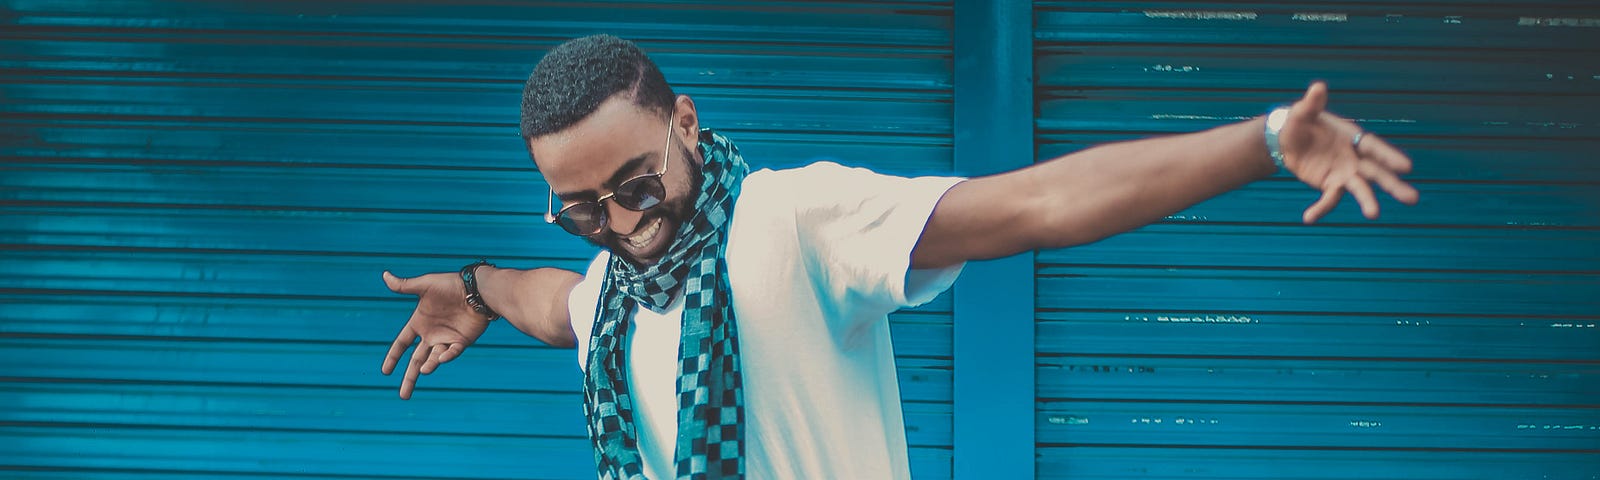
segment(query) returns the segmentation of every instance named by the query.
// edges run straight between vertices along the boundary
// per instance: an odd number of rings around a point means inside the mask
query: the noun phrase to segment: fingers
[[[1379,136],[1368,131],[1357,146],[1357,153],[1363,158],[1372,159],[1384,167],[1398,174],[1406,174],[1411,172],[1412,166],[1412,160],[1398,149]]]
[[[1400,179],[1395,173],[1373,162],[1360,162],[1358,166],[1358,170],[1362,177],[1377,184],[1385,191],[1397,200],[1408,205],[1415,205],[1419,199],[1419,193],[1416,188]]]
[[[419,347],[413,351],[402,381],[400,392],[400,398],[408,400],[411,396],[414,390],[417,379],[420,373],[420,368],[429,356],[431,348],[427,348]]]
[[[1375,194],[1371,187],[1366,180],[1358,176],[1352,176],[1345,181],[1344,186],[1345,190],[1349,191],[1358,203],[1363,215],[1369,220],[1378,218],[1380,211],[1379,204]]]
[[[395,275],[388,271],[382,272],[382,278],[387,288],[396,293],[413,294],[421,294],[420,289],[411,281],[415,278],[402,278]]]
[[[385,358],[380,371],[385,375],[390,375],[400,359],[418,336],[416,332],[408,325],[402,329],[390,347]]]
[[[437,344],[430,346],[427,358],[421,368],[421,375],[427,375],[433,373],[437,366],[443,363],[441,357],[448,351],[449,346],[445,344]]]
[[[1338,203],[1343,193],[1343,186],[1331,186],[1323,190],[1320,198],[1303,213],[1303,220],[1305,224],[1313,224],[1332,210]]]
[[[1301,124],[1313,121],[1326,109],[1328,98],[1327,88],[1325,82],[1317,81],[1308,88],[1304,97],[1294,105],[1291,111],[1290,122]]]

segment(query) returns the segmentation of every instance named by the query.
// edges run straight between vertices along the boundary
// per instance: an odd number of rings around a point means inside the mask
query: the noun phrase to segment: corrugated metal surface
[[[1144,229],[1082,248],[1038,254],[1038,473],[1043,478],[1106,479],[1600,478],[1600,166],[1600,19],[1591,2],[1410,2],[1402,3],[1036,2],[1037,144],[1042,159],[1100,142],[1202,128],[1263,113],[1268,105],[1297,97],[1311,78],[1327,78],[1333,89],[1332,108],[1389,137],[1413,156],[1424,203],[1409,209],[1387,200],[1382,220],[1364,221],[1349,201],[1319,226],[1299,226],[1299,213],[1316,195],[1286,175],[1249,185]]]
[[[899,174],[951,172],[951,6],[946,2],[569,2],[565,3],[377,1],[210,2],[206,1],[0,1],[0,219],[0,478],[584,478],[592,475],[572,351],[542,348],[505,325],[497,325],[466,355],[428,379],[409,403],[396,399],[398,379],[377,374],[381,356],[412,303],[383,289],[377,274],[386,267],[403,274],[452,269],[481,254],[506,265],[580,267],[592,250],[539,220],[546,190],[519,142],[516,125],[521,82],[542,51],[573,36],[607,31],[640,41],[681,92],[695,96],[705,124],[727,131],[757,167],[797,165],[825,155]],[[915,476],[936,479],[950,476],[950,301],[893,316]]]

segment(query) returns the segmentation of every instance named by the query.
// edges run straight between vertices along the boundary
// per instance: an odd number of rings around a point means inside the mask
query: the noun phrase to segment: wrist
[[[486,267],[490,270],[494,270],[494,265],[490,264],[485,260],[481,260],[465,266],[460,270],[460,277],[463,283],[465,303],[470,309],[492,321],[502,316],[491,308],[485,300],[480,289],[480,272]]]
[[[1289,107],[1281,105],[1272,108],[1262,118],[1263,124],[1262,128],[1264,144],[1268,153],[1268,157],[1274,165],[1275,172],[1285,168],[1285,155],[1282,148],[1281,135],[1289,117]]]

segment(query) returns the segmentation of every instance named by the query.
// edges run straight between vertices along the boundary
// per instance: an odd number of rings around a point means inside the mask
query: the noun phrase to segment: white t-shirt
[[[894,310],[927,303],[952,284],[963,265],[935,270],[909,270],[910,254],[939,198],[960,178],[938,177],[902,178],[823,162],[792,170],[754,172],[745,178],[730,226],[726,260],[741,353],[745,403],[746,469],[749,478],[909,478],[908,453],[887,315]],[[681,293],[663,314],[638,308],[629,329],[629,384],[634,400],[644,470],[647,478],[671,478],[677,428],[676,377],[682,308]],[[586,362],[597,302],[609,254],[599,253],[569,297],[571,321],[577,340],[580,369]]]

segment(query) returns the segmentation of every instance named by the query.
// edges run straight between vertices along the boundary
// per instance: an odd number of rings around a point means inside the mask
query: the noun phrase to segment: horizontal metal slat
[[[1573,183],[1600,184],[1600,161],[1595,161],[1589,152],[1600,151],[1600,141],[1579,139],[1517,138],[1449,138],[1393,137],[1385,134],[1389,141],[1413,159],[1413,170],[1405,179],[1424,182],[1422,194],[1426,197],[1430,181],[1491,183]],[[1146,135],[1122,133],[1065,133],[1040,136],[1036,138],[1039,159],[1049,159],[1102,143],[1137,139]],[[1288,179],[1288,172],[1280,172],[1273,178]]]
[[[245,89],[236,82],[95,81],[69,84],[45,79],[11,79],[3,91],[9,101],[0,106],[0,112],[12,117],[97,116],[158,117],[197,123],[219,120],[241,120],[281,122],[397,123],[415,125],[515,126],[518,121],[521,84],[368,86],[345,84],[295,85],[284,82],[254,82]],[[865,132],[879,134],[949,136],[952,105],[938,96],[872,99],[815,97],[804,94],[781,95],[770,92],[703,91],[685,87],[678,92],[695,97],[703,125],[758,130],[820,132]]]
[[[1600,88],[1600,66],[1588,61],[1593,54],[1579,51],[1501,51],[1480,49],[1330,48],[1325,46],[1294,48],[1257,46],[1072,44],[1039,48],[1035,55],[1039,86],[1046,88],[1103,88],[1273,90],[1288,93],[1301,92],[1314,78],[1327,81],[1335,94],[1343,91],[1502,94],[1511,88],[1523,95],[1587,95]]]
[[[514,125],[494,127],[275,123],[210,123],[197,125],[174,121],[139,121],[87,117],[82,121],[24,122],[0,118],[0,154],[22,163],[135,165],[142,167],[169,164],[221,169],[231,166],[258,166],[396,169],[403,168],[479,169],[506,172],[535,168]],[[706,123],[734,140],[752,168],[782,168],[808,164],[820,157],[838,158],[839,162],[905,174],[948,174],[951,169],[951,143],[949,138],[899,135],[887,136],[850,132],[819,133],[763,132]]]
[[[0,464],[16,469],[154,470],[200,472],[216,475],[263,473],[287,477],[299,472],[314,472],[326,475],[364,475],[406,477],[497,478],[579,478],[594,474],[591,445],[583,438],[472,436],[382,432],[378,433],[253,431],[237,432],[139,427],[81,426],[77,427],[0,425],[0,440],[9,446],[0,451]]]
[[[555,45],[553,41],[467,38],[457,39],[408,36],[402,33],[364,38],[269,35],[228,31],[188,32],[149,36],[123,30],[124,34],[36,31],[0,46],[0,64],[14,75],[23,74],[64,78],[108,76],[133,76],[155,78],[225,78],[240,81],[293,78],[351,82],[401,84],[423,80],[521,84],[538,58]],[[861,46],[744,44],[675,44],[647,45],[650,55],[675,88],[805,88],[824,93],[844,94],[851,89],[943,92],[950,95],[949,51]]]
[[[1591,50],[1600,43],[1600,31],[1590,28],[1573,28],[1592,21],[1575,2],[1541,4],[1434,2],[1377,3],[1331,2],[1276,4],[1229,2],[1051,2],[1035,6],[1035,37],[1038,42],[1307,46],[1327,47]]]
[[[1591,453],[1466,452],[1417,450],[1399,451],[1213,448],[1082,446],[1040,448],[1037,474],[1039,479],[1114,480],[1137,478],[1168,480],[1186,479],[1245,480],[1348,480],[1386,478],[1441,480],[1514,479],[1587,479],[1600,472]]]
[[[740,2],[697,2],[698,6],[659,2],[594,2],[533,6],[512,2],[471,2],[444,9],[422,2],[322,1],[301,0],[254,4],[195,4],[177,8],[166,2],[151,0],[120,0],[110,3],[91,1],[13,1],[13,24],[32,28],[123,29],[160,32],[221,30],[286,34],[292,32],[338,33],[351,36],[404,34],[420,36],[500,37],[510,39],[565,39],[604,31],[628,38],[656,41],[737,43],[750,42],[890,45],[948,49],[951,5],[941,2],[822,3],[776,2],[753,6]],[[629,20],[618,21],[624,12]]]
[[[1037,413],[1037,441],[1042,444],[1141,445],[1174,445],[1220,447],[1527,450],[1600,451],[1600,418],[1591,406],[1574,408],[1440,407],[1178,403],[1142,404],[1094,402],[1042,402]]]
[[[1409,361],[1395,359],[1248,358],[1220,350],[1209,356],[1143,356],[1136,352],[1108,355],[1055,355],[1042,351],[1036,372],[1040,400],[1074,400],[1139,403],[1151,402],[1268,404],[1272,403],[1405,405],[1428,406],[1491,405],[1537,406],[1593,406],[1600,395],[1600,367],[1593,363],[1551,362],[1480,362],[1453,360]]]
[[[379,400],[370,389],[355,390],[332,387],[271,387],[244,385],[180,385],[0,382],[8,387],[4,395],[17,403],[0,417],[11,424],[70,427],[80,425],[165,428],[241,432],[257,431],[425,434],[495,437],[587,438],[584,425],[581,394],[575,391],[562,393],[527,393],[444,390],[420,393],[409,402],[386,396]],[[909,402],[904,406],[909,444],[916,447],[950,444],[950,403]]]
[[[1600,97],[1530,96],[1512,94],[1390,93],[1341,92],[1336,85],[1330,85],[1329,109],[1351,119],[1364,128],[1386,136],[1424,136],[1458,138],[1497,137],[1536,137],[1544,139],[1593,141],[1600,138],[1600,124],[1594,121],[1593,111],[1600,102]],[[1046,135],[1084,131],[1101,132],[1181,133],[1198,131],[1259,116],[1268,106],[1299,98],[1298,92],[1288,93],[1248,91],[1192,92],[1188,91],[1102,90],[1042,91],[1037,100],[1037,134]]]
[[[208,297],[188,297],[172,295],[142,296],[19,294],[0,294],[0,334],[32,336],[138,337],[142,339],[280,341],[387,342],[401,329],[415,305],[412,297],[398,295],[380,299],[301,299]],[[951,351],[951,318],[948,312],[896,312],[888,317],[896,355],[948,359]],[[474,346],[527,347],[538,343],[503,322],[493,323]]]
[[[1041,353],[1083,355],[1119,355],[1202,356],[1225,355],[1254,357],[1415,359],[1581,361],[1600,362],[1600,319],[1519,316],[1481,317],[1466,315],[1390,315],[1293,314],[1230,309],[1194,311],[1148,307],[1129,311],[1051,311],[1037,313],[1036,342]]]
[[[12,337],[0,357],[14,367],[7,370],[7,377],[14,379],[202,384],[239,384],[285,386],[329,386],[364,390],[372,401],[393,398],[399,389],[400,375],[383,376],[378,370],[391,338],[359,343],[311,339],[300,342],[194,341],[138,339],[31,338]],[[574,350],[545,348],[534,345],[520,347],[473,346],[456,360],[419,380],[417,399],[436,391],[456,390],[512,392],[579,392],[582,382]],[[948,402],[950,398],[949,359],[902,358],[897,362],[903,400],[919,402]]]
[[[1239,225],[1179,222],[1150,225],[1087,245],[1039,251],[1036,258],[1040,267],[1107,266],[1236,267],[1291,269],[1552,272],[1600,272],[1600,229],[1429,228],[1361,224],[1327,225]]]
[[[38,293],[217,296],[253,297],[286,300],[292,297],[315,299],[344,299],[367,300],[397,297],[385,287],[378,276],[387,269],[400,276],[413,276],[428,272],[451,271],[463,260],[470,262],[474,257],[464,255],[453,261],[446,257],[395,257],[352,255],[303,255],[266,253],[157,251],[54,251],[41,249],[6,256],[0,267],[0,290],[32,290]],[[506,264],[511,268],[555,267],[576,271],[585,270],[592,258],[553,259],[532,265]],[[947,293],[913,310],[925,312],[949,312],[952,307]]]
[[[1591,272],[1576,275],[1495,273],[1332,272],[1193,268],[1079,268],[1040,271],[1038,309],[1104,309],[1127,310],[1152,309],[1190,311],[1260,311],[1389,314],[1518,315],[1592,318],[1600,298],[1600,276]]]

